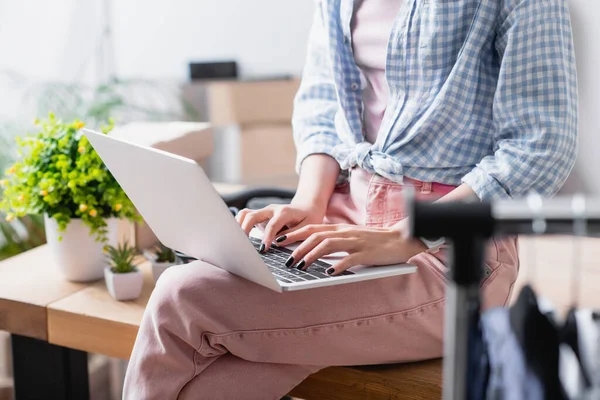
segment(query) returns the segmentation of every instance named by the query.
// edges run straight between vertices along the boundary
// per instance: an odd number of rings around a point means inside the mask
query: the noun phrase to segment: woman
[[[322,0],[317,3],[302,83],[296,99],[293,123],[300,175],[297,194],[290,205],[279,205],[256,211],[242,210],[237,218],[246,233],[256,224],[265,224],[265,252],[274,240],[282,245],[304,240],[287,263],[292,267],[306,268],[318,257],[343,250],[350,254],[327,272],[334,275],[356,264],[380,265],[409,262],[419,267],[415,274],[325,288],[280,294],[230,274],[214,266],[199,262],[169,269],[159,281],[142,322],[126,378],[126,399],[278,399],[310,374],[326,366],[392,363],[439,357],[442,353],[445,253],[438,239],[408,239],[402,192],[406,186],[414,187],[421,198],[442,201],[461,199],[473,201],[517,197],[532,191],[548,196],[555,193],[567,177],[575,159],[577,102],[573,48],[566,0]],[[485,307],[506,305],[518,270],[516,238],[490,241],[482,284]]]

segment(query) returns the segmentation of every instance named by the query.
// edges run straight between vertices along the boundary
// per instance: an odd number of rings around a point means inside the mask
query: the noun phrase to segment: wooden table
[[[43,340],[47,340],[47,306],[56,301],[82,290],[87,285],[68,282],[57,274],[58,269],[49,255],[48,249],[43,246],[0,263],[0,328],[15,334]]]
[[[88,392],[87,371],[87,353],[48,344],[48,322],[47,307],[54,302],[76,293],[85,288],[86,285],[67,282],[57,273],[58,269],[49,256],[49,248],[43,246],[0,263],[0,330],[5,330],[11,333],[15,384],[15,390],[19,397],[25,399],[71,398],[77,399]],[[51,392],[45,391],[46,388],[52,388]],[[48,397],[49,394],[56,397]]]
[[[48,318],[48,341],[53,344],[83,351],[102,354],[121,359],[129,359],[146,304],[154,287],[150,264],[146,262],[137,267],[144,273],[144,285],[142,295],[136,301],[119,302],[114,300],[108,292],[104,281],[100,281],[49,305],[47,310]]]

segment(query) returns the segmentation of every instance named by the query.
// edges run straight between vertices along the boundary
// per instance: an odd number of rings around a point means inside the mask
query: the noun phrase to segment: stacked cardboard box
[[[250,185],[296,187],[297,177],[294,170],[295,154],[291,124],[294,97],[298,89],[299,79],[286,79],[266,81],[222,81],[207,83],[194,83],[184,87],[187,99],[196,99],[196,105],[207,118],[213,127],[215,147],[208,164],[211,180]],[[203,94],[205,100],[204,104],[199,104]]]

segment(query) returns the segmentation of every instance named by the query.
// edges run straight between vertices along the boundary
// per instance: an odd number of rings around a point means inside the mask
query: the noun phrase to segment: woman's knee
[[[192,301],[197,302],[197,297],[204,292],[203,287],[210,286],[211,276],[211,272],[214,267],[202,262],[198,261],[192,263],[174,266],[168,269],[160,276],[152,293],[149,305],[159,308],[166,308],[173,307],[177,308],[184,307],[186,302]]]

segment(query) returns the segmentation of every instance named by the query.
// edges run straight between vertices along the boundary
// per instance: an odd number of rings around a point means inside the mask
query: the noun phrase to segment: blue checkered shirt
[[[297,169],[308,155],[320,153],[334,156],[343,170],[358,167],[401,183],[404,176],[423,181],[457,185],[465,182],[482,199],[520,197],[532,191],[548,197],[557,192],[573,167],[577,148],[577,85],[572,34],[567,0],[406,0],[394,22],[387,50],[386,73],[390,96],[376,142],[372,144],[366,141],[362,118],[363,111],[362,92],[366,80],[353,59],[350,25],[353,12],[353,0],[318,0],[309,40],[307,59],[300,88],[295,100],[293,123],[295,140],[298,152]]]

